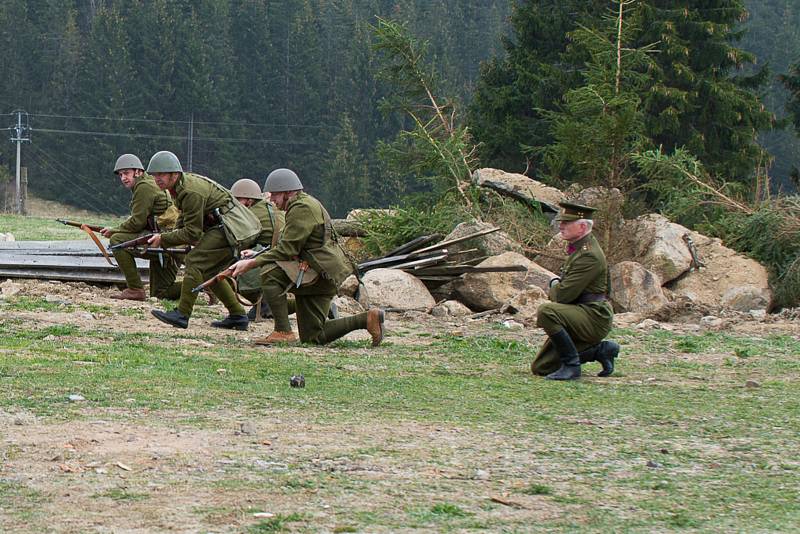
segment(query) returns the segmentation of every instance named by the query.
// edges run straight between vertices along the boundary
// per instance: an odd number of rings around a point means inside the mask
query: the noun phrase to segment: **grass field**
[[[357,532],[792,532],[800,522],[799,400],[800,338],[796,324],[760,332],[676,332],[617,329],[612,336],[624,346],[617,373],[609,379],[594,378],[597,368],[587,364],[585,380],[558,384],[531,376],[526,369],[541,333],[509,331],[487,321],[457,324],[390,316],[387,344],[372,350],[363,336],[341,341],[330,347],[252,348],[249,340],[265,331],[232,335],[205,326],[221,309],[207,308],[187,331],[173,330],[150,319],[147,304],[122,307],[105,297],[56,299],[22,293],[0,301],[0,431],[0,531]],[[304,389],[289,388],[289,376],[303,372],[307,385]],[[86,401],[69,402],[69,395],[82,395]]]
[[[56,210],[51,217],[10,215],[11,214],[0,214],[0,233],[12,233],[17,241],[30,240],[71,240],[88,239],[87,235],[78,228],[67,226],[57,222],[55,218],[64,218],[83,223],[102,225],[113,225],[123,220],[112,215],[99,215],[73,212],[65,213]]]

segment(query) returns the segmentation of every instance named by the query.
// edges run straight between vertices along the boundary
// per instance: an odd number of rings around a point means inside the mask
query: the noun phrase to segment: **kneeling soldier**
[[[289,322],[289,313],[286,293],[290,291],[295,294],[297,321],[300,341],[317,344],[329,343],[357,329],[367,329],[371,336],[373,346],[381,343],[384,333],[384,312],[376,308],[353,316],[326,320],[331,302],[345,278],[352,273],[353,267],[333,238],[331,220],[326,210],[318,200],[305,193],[299,177],[290,169],[277,169],[268,176],[265,186],[276,206],[285,211],[285,225],[280,240],[274,248],[256,258],[241,260],[234,265],[233,277],[257,267],[261,268],[263,294],[274,315],[274,331],[265,338],[255,342],[262,345],[297,341]]]
[[[103,236],[108,237],[112,246],[138,237],[144,233],[158,232],[157,218],[169,210],[172,204],[169,193],[159,189],[152,176],[146,173],[140,159],[132,154],[123,154],[117,159],[114,169],[123,185],[132,192],[130,207],[130,216],[118,226],[103,228],[100,232]],[[170,255],[161,254],[157,256],[150,254],[138,255],[149,259],[150,297],[177,299],[179,292],[175,280],[178,270],[178,262]],[[117,249],[112,252],[119,267],[125,277],[127,288],[110,298],[144,301],[146,297],[143,283],[137,269],[134,252],[127,249]]]
[[[532,372],[553,380],[571,380],[581,377],[581,363],[597,361],[603,366],[598,376],[608,376],[614,372],[614,361],[619,351],[619,345],[612,341],[602,341],[612,328],[613,310],[608,298],[609,284],[608,269],[605,255],[596,239],[591,233],[595,208],[569,203],[560,203],[562,209],[557,218],[560,234],[569,243],[567,251],[569,255],[561,270],[561,275],[551,280],[549,297],[551,301],[540,306],[537,313],[537,326],[543,328],[549,337],[531,364]]]

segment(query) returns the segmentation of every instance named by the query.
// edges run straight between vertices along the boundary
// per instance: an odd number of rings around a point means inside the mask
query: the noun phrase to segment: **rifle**
[[[68,226],[70,226],[83,229],[84,227],[95,232],[101,231],[105,226],[100,225],[86,224],[74,221],[63,219],[57,218],[56,221]]]
[[[110,257],[104,246],[94,232],[100,231],[105,227],[100,225],[93,225],[62,219],[56,219],[56,221],[69,226],[77,227],[86,232],[96,245],[108,263],[112,266],[117,267],[110,258]]]
[[[135,252],[143,254],[145,253],[166,254],[187,254],[193,249],[189,245],[184,247],[163,248],[143,247],[135,247]]]
[[[208,280],[205,281],[196,287],[192,289],[192,293],[198,293],[203,290],[226,278],[231,279],[234,285],[234,290],[236,290],[236,285],[235,281],[231,276],[233,271],[232,266],[230,266]],[[246,258],[240,256],[240,259],[253,259],[262,254],[270,250],[271,246],[268,246],[256,252],[252,255]]]
[[[154,233],[143,235],[128,241],[123,242],[112,246],[109,248],[113,251],[123,249],[131,248],[144,245],[146,246],[150,238],[152,238],[155,234]]]

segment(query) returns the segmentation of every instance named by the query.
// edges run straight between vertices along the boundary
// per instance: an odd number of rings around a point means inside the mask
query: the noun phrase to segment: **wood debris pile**
[[[439,242],[430,246],[429,244],[439,239],[439,235],[421,236],[391,251],[379,258],[366,261],[358,264],[358,268],[361,274],[373,269],[381,268],[396,269],[406,271],[422,281],[431,290],[467,273],[490,272],[514,272],[525,271],[526,267],[519,265],[483,267],[477,265],[487,257],[476,257],[468,259],[459,259],[464,256],[476,252],[476,248],[453,253],[448,252],[447,247],[498,231],[500,228],[492,228],[454,239]]]

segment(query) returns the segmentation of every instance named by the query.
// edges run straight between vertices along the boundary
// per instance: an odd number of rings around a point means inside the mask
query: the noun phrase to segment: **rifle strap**
[[[96,235],[86,224],[81,224],[80,229],[87,233],[94,242],[108,263],[113,267],[118,267],[111,259],[107,251],[102,243]]]

